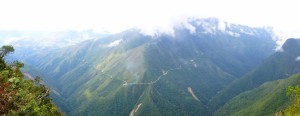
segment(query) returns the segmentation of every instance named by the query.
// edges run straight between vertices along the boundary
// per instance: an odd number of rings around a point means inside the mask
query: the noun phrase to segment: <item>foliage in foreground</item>
[[[3,46],[0,50],[0,115],[31,115],[35,116],[36,115],[40,116],[41,115],[62,115],[55,105],[52,103],[50,98],[48,98],[49,92],[50,90],[40,83],[40,79],[38,77],[34,80],[27,80],[23,79],[24,76],[20,70],[24,65],[24,64],[17,61],[9,64],[5,63],[5,57],[10,53],[14,52],[14,48],[11,46]]]
[[[275,115],[278,116],[300,116],[300,85],[294,87],[293,86],[289,86],[287,89],[286,94],[288,96],[293,100],[292,103],[292,104],[282,111],[276,113]]]

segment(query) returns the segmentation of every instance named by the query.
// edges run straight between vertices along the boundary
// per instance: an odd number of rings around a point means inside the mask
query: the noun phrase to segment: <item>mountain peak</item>
[[[287,52],[296,53],[298,53],[299,56],[300,52],[300,39],[293,38],[289,38],[289,40],[288,38],[284,44],[283,43],[282,49]]]

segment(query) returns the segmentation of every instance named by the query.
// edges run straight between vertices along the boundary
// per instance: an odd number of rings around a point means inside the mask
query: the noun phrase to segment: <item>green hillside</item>
[[[217,30],[213,33],[203,33],[205,29],[203,25],[198,25],[197,22],[209,23],[213,26],[217,26],[219,22],[215,19],[209,19],[205,20],[195,20],[191,22],[196,28],[197,33],[193,34],[187,29],[180,27],[175,28],[174,36],[163,34],[155,36],[148,36],[141,34],[139,30],[133,29],[104,38],[86,41],[77,45],[45,53],[37,53],[33,56],[36,60],[30,58],[25,60],[26,62],[45,75],[52,81],[48,84],[56,88],[59,95],[54,95],[54,101],[70,115],[109,115],[113,116],[130,115],[206,115],[210,115],[209,108],[210,101],[220,90],[258,65],[266,58],[274,52],[275,43],[272,39],[272,35],[266,30],[262,28],[252,28],[245,26],[237,25],[233,25],[228,30],[239,34],[239,36],[233,36],[223,31]],[[242,29],[250,31],[256,34],[251,35],[241,32]]]
[[[217,94],[213,99],[211,103],[212,110],[216,110],[217,109],[223,105],[232,98],[241,93],[255,88],[261,85],[266,82],[285,78],[289,77],[289,76],[300,72],[300,62],[295,59],[300,55],[300,40],[294,39],[288,39],[285,43],[282,48],[284,50],[281,52],[277,52],[271,56],[267,59],[261,64],[258,67],[246,74],[242,77],[233,82]]]
[[[290,101],[286,95],[286,88],[291,85],[293,86],[298,85],[300,84],[300,74],[296,74],[285,79],[278,80],[270,82],[265,83],[257,88],[254,89],[249,91],[244,92],[235,97],[229,101],[213,115],[224,116],[240,116],[244,115],[253,116],[272,116],[277,112],[283,109],[289,105]]]

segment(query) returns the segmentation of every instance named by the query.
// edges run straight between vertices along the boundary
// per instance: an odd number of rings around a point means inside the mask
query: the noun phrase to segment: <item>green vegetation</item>
[[[211,115],[208,105],[213,96],[214,96],[227,85],[249,71],[257,65],[264,59],[274,52],[273,50],[275,43],[265,30],[257,30],[264,34],[253,36],[242,34],[240,40],[225,33],[213,34],[191,34],[185,30],[179,30],[175,32],[176,36],[161,35],[156,37],[145,36],[136,30],[132,30],[113,35],[102,39],[92,40],[76,45],[46,53],[36,54],[32,57],[28,57],[25,61],[43,74],[43,80],[50,80],[45,82],[56,90],[58,94],[55,95],[54,100],[67,114],[74,115],[105,115],[118,116],[129,115],[136,108],[140,105],[139,109],[133,114],[146,116],[149,115]],[[122,41],[119,45],[112,47],[108,47],[109,43],[122,39]],[[195,100],[187,88],[192,88],[194,95],[200,100]],[[150,83],[156,81],[152,84],[134,84],[137,83]],[[161,76],[167,70],[168,74]],[[123,86],[125,80],[128,84]],[[36,61],[31,59],[36,57]]]
[[[242,93],[233,98],[217,111],[216,111],[214,115],[219,116],[227,115],[234,116],[248,115],[249,116],[271,116],[275,114],[277,112],[288,106],[290,103],[289,99],[286,95],[286,88],[290,85],[299,85],[300,83],[300,74],[296,74],[294,75],[289,77],[285,79],[278,80],[265,83],[262,85],[256,88]]]
[[[275,115],[278,116],[299,116],[300,114],[300,85],[298,85],[294,87],[292,86],[288,86],[286,91],[286,95],[289,96],[289,97],[292,101],[291,105],[289,106],[285,109],[281,111],[276,113]]]
[[[59,115],[63,115],[51,101],[48,97],[50,90],[40,83],[40,79],[38,77],[34,80],[29,80],[23,79],[24,76],[20,70],[25,64],[16,61],[8,65],[5,61],[5,57],[10,53],[14,52],[14,48],[11,46],[3,46],[0,50],[0,114],[7,115],[31,115],[36,116],[53,115],[51,116]]]
[[[221,107],[230,100],[236,96],[246,91],[248,91],[256,88],[269,81],[273,81],[275,80],[287,78],[292,75],[300,72],[300,62],[295,60],[299,55],[300,53],[300,40],[294,39],[288,39],[282,48],[285,51],[281,52],[277,52],[272,55],[257,67],[243,76],[239,79],[236,80],[230,84],[221,91],[215,96],[210,104],[212,108],[212,111],[216,111],[217,109]]]
[[[274,52],[275,44],[269,31],[263,28],[253,28],[245,26],[232,24],[225,31],[213,30],[213,33],[201,33],[206,29],[208,22],[213,27],[218,25],[218,20],[208,20],[203,27],[196,19],[192,23],[196,32],[192,34],[184,28],[174,28],[174,36],[160,34],[153,36],[147,36],[134,29],[102,38],[85,41],[79,44],[59,49],[54,49],[41,53],[37,52],[22,58],[27,65],[22,70],[26,76],[32,78],[29,74],[41,75],[43,82],[53,89],[50,96],[57,105],[69,115],[77,115],[142,116],[196,116],[200,115],[209,116],[213,115],[220,116],[258,116],[285,115],[298,115],[300,102],[300,62],[298,58],[300,54],[300,40],[292,39],[287,40],[280,52]],[[21,62],[5,63],[5,57],[14,51],[13,46],[5,46],[0,49],[0,114],[11,115],[61,115],[48,97],[50,90],[40,84],[39,79],[31,80],[22,79],[23,75],[19,69],[24,66]],[[116,41],[120,41],[117,46],[109,46]],[[234,33],[235,37],[227,32]]]

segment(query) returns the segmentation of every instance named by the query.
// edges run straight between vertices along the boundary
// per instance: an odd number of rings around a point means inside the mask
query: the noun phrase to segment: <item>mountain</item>
[[[26,63],[39,70],[47,79],[46,83],[56,91],[53,95],[54,100],[68,115],[175,115],[211,115],[209,104],[212,98],[225,87],[232,82],[238,79],[251,70],[272,54],[276,45],[273,36],[269,29],[263,28],[257,28],[223,22],[215,18],[201,19],[192,18],[185,22],[174,27],[174,33],[168,34],[163,33],[152,36],[145,35],[138,29],[133,29],[99,39],[88,40],[75,45],[48,52],[38,52],[29,56],[24,59]]]
[[[299,60],[300,52],[300,40],[298,39],[291,39],[293,38],[286,40],[286,41],[282,47],[282,50],[275,53],[268,58],[261,64],[256,68],[249,72],[239,79],[236,80],[227,86],[214,97],[211,103],[212,110],[217,109],[225,104],[227,104],[227,101],[240,94],[243,92],[254,89],[254,88],[258,87],[266,82],[286,78],[292,75],[300,72],[300,64]]]
[[[33,31],[1,31],[0,29],[0,44],[10,44],[15,46],[16,47],[20,47],[28,49],[31,48],[31,49],[36,48],[49,48],[47,47],[55,48],[59,48],[77,44],[83,41],[91,39],[101,38],[110,35],[107,33],[96,33],[92,31],[94,30],[78,31],[72,30],[53,32]]]
[[[299,85],[300,83],[300,74],[296,74],[284,79],[277,80],[275,81],[267,82],[256,88],[252,90],[244,92],[238,95],[229,101],[221,108],[215,113],[215,115],[222,116],[226,115],[235,116],[247,115],[260,116],[264,116],[273,115],[281,110],[282,110],[289,105],[291,101],[289,99],[286,95],[286,88],[290,85],[294,85],[292,86]]]
[[[33,54],[37,52],[43,52],[61,48],[77,44],[84,41],[91,39],[95,39],[105,37],[109,35],[108,33],[96,33],[91,30],[82,31],[66,30],[68,31],[53,32],[31,31],[1,31],[0,29],[0,45],[12,45],[15,47],[16,51],[13,55],[8,58],[10,58],[22,60],[29,56],[31,54]]]

